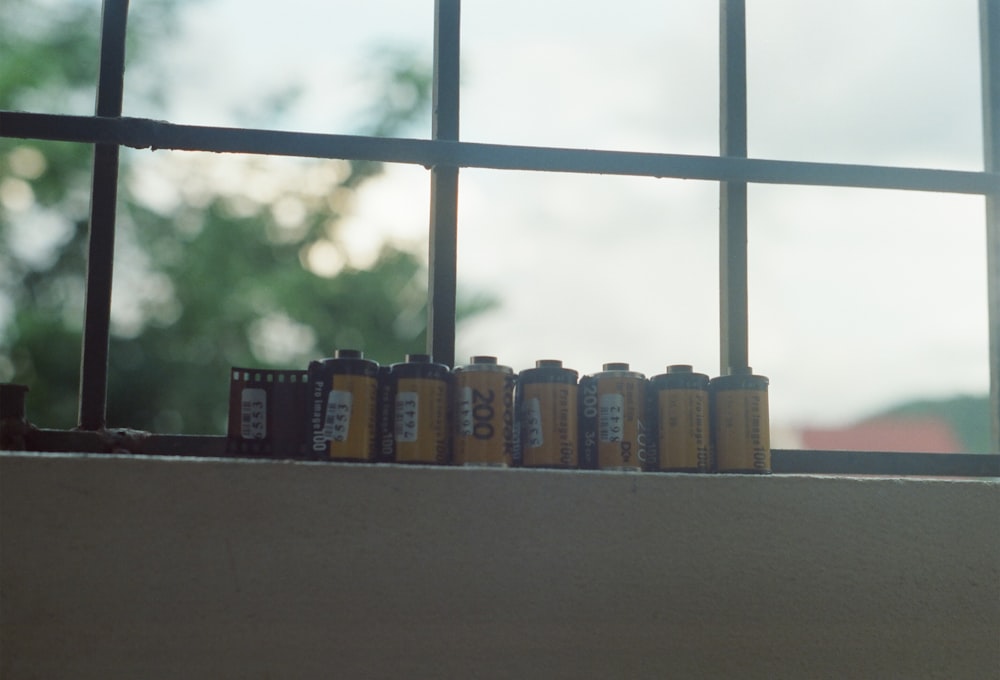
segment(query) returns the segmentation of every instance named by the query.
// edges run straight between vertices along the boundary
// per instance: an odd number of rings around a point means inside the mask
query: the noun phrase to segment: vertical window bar
[[[748,367],[747,219],[747,186],[745,182],[722,182],[720,186],[720,299],[721,371],[723,375],[731,368]],[[745,0],[720,0],[720,156],[746,157],[747,153]]]
[[[979,4],[984,154],[984,170],[990,173],[1000,173],[1000,0],[980,0]],[[987,262],[991,423],[991,448],[994,453],[1000,453],[1000,187],[995,187],[994,192],[986,194]]]
[[[453,166],[436,166],[431,169],[428,326],[427,349],[437,362],[454,366],[455,342],[457,269],[457,224],[458,168]],[[457,141],[459,137],[460,0],[435,0],[435,13],[432,134],[435,140]]]
[[[120,148],[116,145],[99,143],[95,145],[88,245],[86,302],[81,364],[79,426],[85,430],[98,430],[106,425],[106,412],[108,357],[117,193]],[[129,0],[106,0],[103,4],[99,78],[96,103],[96,115],[100,117],[120,117],[122,109],[126,26]]]

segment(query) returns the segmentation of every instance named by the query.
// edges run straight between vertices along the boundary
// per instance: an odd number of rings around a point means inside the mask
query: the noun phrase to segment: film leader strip
[[[303,415],[307,412],[309,398],[307,370],[269,370],[233,367],[230,372],[229,410],[227,438],[227,451],[229,455],[260,457],[301,458],[307,457],[306,436],[307,424]]]

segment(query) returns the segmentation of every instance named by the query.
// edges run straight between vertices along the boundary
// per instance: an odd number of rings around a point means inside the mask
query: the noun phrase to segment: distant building
[[[799,448],[809,450],[835,450],[958,453],[963,452],[964,448],[952,425],[944,419],[931,416],[912,417],[892,416],[883,416],[837,428],[806,427],[794,430],[781,430],[772,445],[776,448]]]

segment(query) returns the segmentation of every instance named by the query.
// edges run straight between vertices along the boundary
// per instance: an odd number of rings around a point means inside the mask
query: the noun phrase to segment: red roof
[[[806,449],[823,450],[884,451],[909,452],[958,453],[963,451],[962,445],[949,423],[942,419],[933,417],[912,418],[892,417],[881,417],[841,428],[806,428],[801,431],[802,447]]]

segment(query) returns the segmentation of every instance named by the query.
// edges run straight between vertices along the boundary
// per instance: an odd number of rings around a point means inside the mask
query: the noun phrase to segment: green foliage
[[[378,164],[339,161],[238,158],[204,154],[129,152],[122,155],[109,378],[109,424],[162,432],[221,433],[226,412],[229,366],[303,368],[309,359],[330,355],[335,347],[361,347],[369,357],[388,364],[425,347],[426,273],[422,258],[405,247],[385,242],[373,265],[353,267],[338,234],[339,219],[350,209],[352,193],[382,170]],[[0,327],[0,380],[28,384],[29,419],[41,426],[64,428],[75,426],[85,268],[85,251],[92,152],[90,146],[0,138],[0,303],[6,301],[11,311]],[[71,98],[95,90],[99,21],[94,3],[71,3],[72,13],[42,20],[38,12],[21,15],[2,3],[0,39],[0,107],[66,112]],[[373,105],[365,134],[393,135],[430,113],[430,71],[404,52],[383,52],[376,59],[384,93]],[[158,66],[147,58],[175,16],[172,2],[135,3],[130,16],[129,68],[153,73]],[[212,178],[221,163],[227,172],[269,178],[273,188],[263,200],[241,186],[221,185]],[[169,201],[149,201],[141,185],[151,175],[171,177],[175,185]],[[309,266],[316,252],[341,256],[340,269],[325,277]],[[459,301],[460,318],[484,311],[495,303],[482,295]],[[22,20],[31,30],[12,31],[13,19]]]
[[[100,18],[97,3],[73,3],[51,17],[44,17],[40,11],[29,7],[28,3],[7,2],[0,4],[0,53],[4,56],[0,74],[0,105],[3,109],[34,108],[47,105],[51,111],[64,107],[71,98],[89,90],[91,102],[96,91]]]

